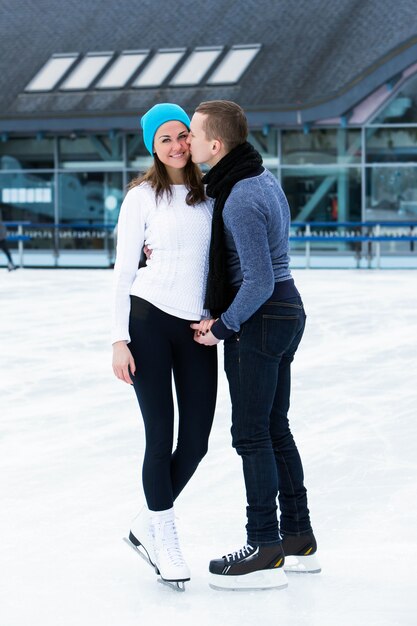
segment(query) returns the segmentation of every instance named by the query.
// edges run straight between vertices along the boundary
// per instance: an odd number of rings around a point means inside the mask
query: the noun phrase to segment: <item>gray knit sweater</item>
[[[225,204],[223,213],[228,261],[229,279],[231,284],[238,289],[237,295],[230,306],[212,328],[213,334],[220,339],[239,331],[241,325],[272,295],[276,283],[292,280],[289,265],[289,239],[290,211],[286,197],[278,181],[269,171],[265,170],[262,174],[238,182],[233,188]]]

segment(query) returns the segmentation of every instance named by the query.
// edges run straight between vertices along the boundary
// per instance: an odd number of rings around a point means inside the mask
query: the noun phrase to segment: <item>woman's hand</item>
[[[115,376],[119,379],[131,385],[133,384],[130,374],[134,375],[136,368],[133,357],[127,345],[126,341],[118,341],[113,344],[113,354],[112,365]]]
[[[216,345],[220,340],[215,337],[211,332],[211,328],[217,320],[215,319],[206,319],[199,322],[191,324],[191,327],[194,331],[194,340],[198,343],[209,346]]]
[[[217,320],[215,319],[204,319],[199,322],[200,323],[195,323],[191,324],[191,328],[195,331],[194,335],[203,335],[203,336],[209,332],[212,326]]]

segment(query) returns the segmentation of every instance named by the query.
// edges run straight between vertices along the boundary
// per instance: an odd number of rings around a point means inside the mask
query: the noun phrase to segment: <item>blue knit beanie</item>
[[[161,125],[169,121],[181,121],[189,130],[190,126],[190,119],[184,110],[178,105],[170,103],[160,103],[155,105],[144,114],[141,119],[141,126],[143,130],[143,135],[144,143],[148,151],[153,155],[153,145],[155,133]]]

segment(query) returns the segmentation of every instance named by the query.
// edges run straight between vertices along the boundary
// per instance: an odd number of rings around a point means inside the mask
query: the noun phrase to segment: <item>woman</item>
[[[143,486],[147,504],[132,523],[129,539],[137,547],[141,546],[163,580],[174,582],[180,587],[190,578],[190,572],[182,556],[176,532],[173,503],[193,474],[206,452],[214,414],[217,386],[217,351],[200,345],[193,340],[190,323],[209,316],[203,305],[208,266],[208,250],[211,227],[211,205],[206,201],[200,171],[191,161],[187,140],[190,122],[186,113],[177,105],[165,103],[155,105],[141,119],[145,146],[154,158],[154,163],[144,175],[133,181],[122,205],[119,218],[117,252],[115,266],[115,303],[113,337],[113,371],[119,379],[134,386],[145,425],[146,445],[142,472]],[[172,394],[172,373],[175,383],[179,417],[177,446],[173,453],[174,408]],[[152,256],[143,267],[138,268],[143,244],[152,249]]]

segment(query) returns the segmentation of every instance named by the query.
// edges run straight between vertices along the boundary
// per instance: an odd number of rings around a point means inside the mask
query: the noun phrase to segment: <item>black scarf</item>
[[[250,143],[246,142],[237,146],[225,156],[203,177],[203,183],[207,185],[206,194],[215,199],[213,213],[211,237],[209,256],[209,269],[204,307],[209,309],[213,317],[217,317],[228,308],[234,297],[236,292],[231,286],[228,280],[226,247],[225,242],[224,226],[222,214],[225,203],[234,185],[240,180],[256,176],[263,172],[262,157]]]

